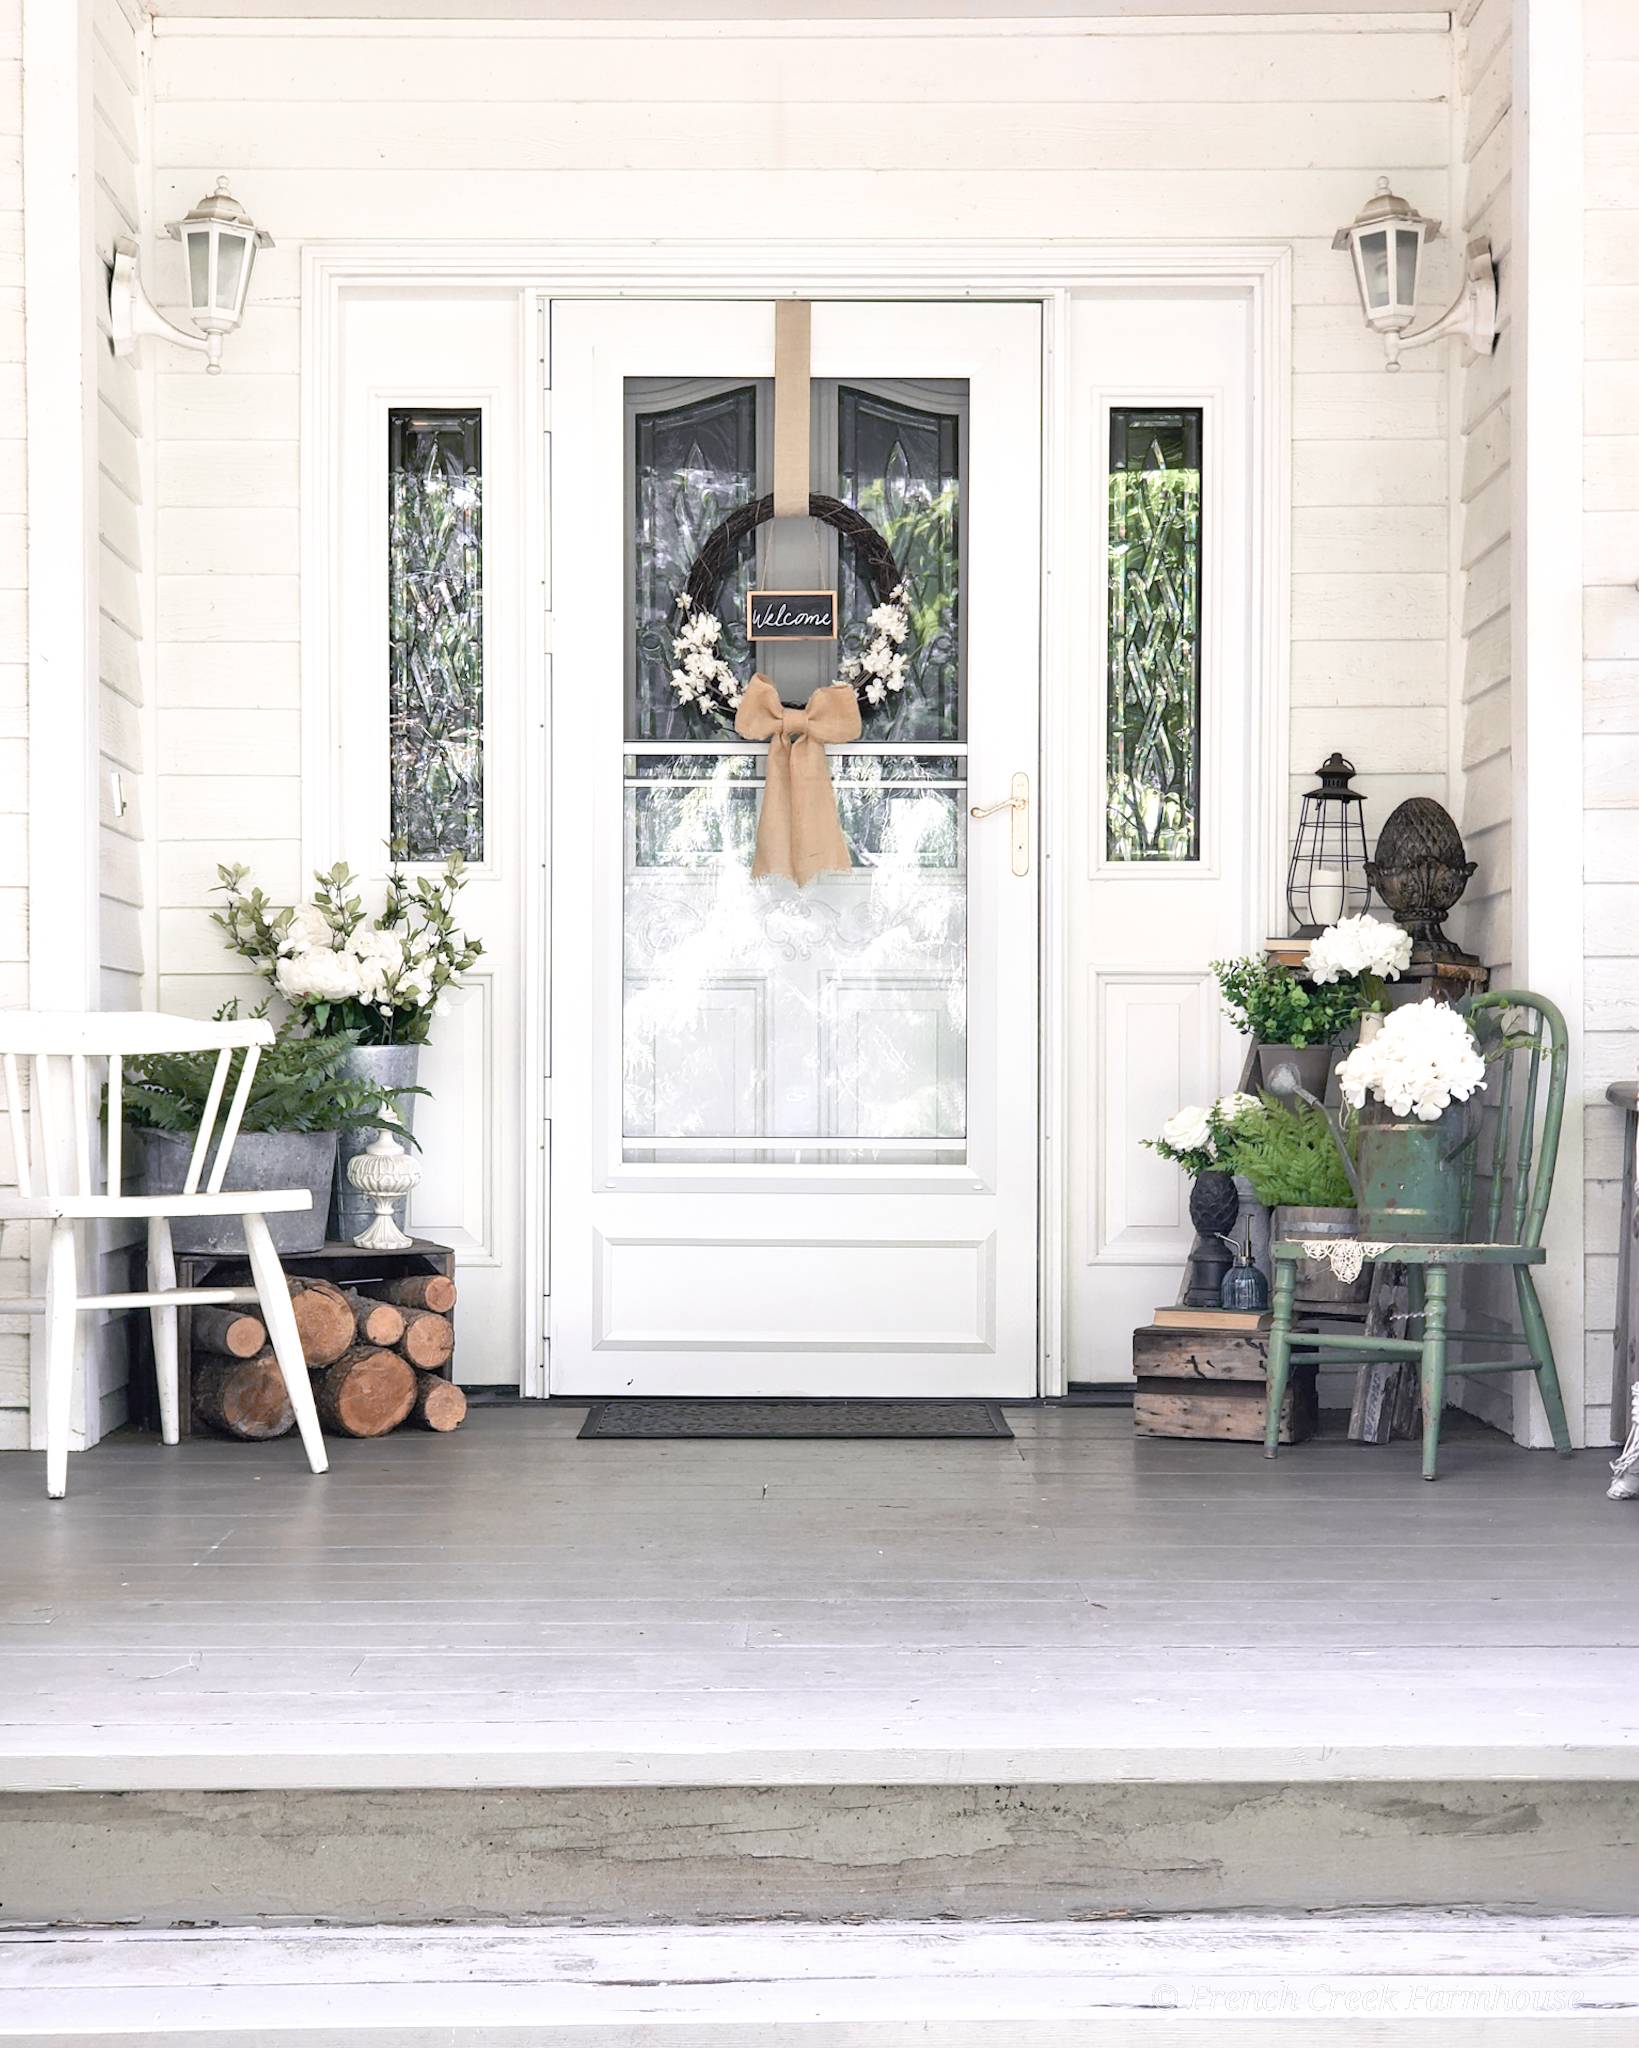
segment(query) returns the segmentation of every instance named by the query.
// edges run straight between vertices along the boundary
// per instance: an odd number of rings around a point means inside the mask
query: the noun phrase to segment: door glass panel
[[[476,410],[392,409],[388,415],[389,509],[388,533],[390,830],[410,861],[438,861],[456,853],[475,863],[484,858],[482,496],[481,414]]]
[[[749,383],[684,397],[679,387],[635,379],[628,387],[631,452],[629,501],[635,541],[629,572],[632,578],[628,734],[643,739],[699,737],[699,721],[678,700],[670,682],[677,599],[697,552],[726,516],[757,494],[758,388]],[[743,628],[745,595],[753,583],[755,543],[749,536],[720,595],[725,657],[743,677],[750,674]]]
[[[912,596],[911,687],[868,717],[862,742],[827,752],[850,868],[806,886],[750,877],[768,755],[677,700],[670,682],[675,601],[698,547],[727,513],[762,490],[756,427],[770,403],[767,385],[695,393],[654,380],[629,381],[631,676],[624,761],[624,1156],[629,1162],[882,1166],[961,1163],[966,1151],[967,757],[963,741],[959,510],[965,387],[916,385],[914,406],[900,387],[816,385],[815,489],[861,507],[893,544]],[[843,654],[862,645],[873,596],[830,529],[799,527],[793,541],[840,590],[841,646],[759,649],[762,666],[793,705],[833,678]],[[743,680],[755,665],[740,633],[745,595],[773,538],[764,526],[718,594],[725,657]]]
[[[1106,741],[1106,856],[1112,861],[1194,861],[1200,857],[1200,628],[1202,412],[1198,409],[1113,408],[1111,416]]]

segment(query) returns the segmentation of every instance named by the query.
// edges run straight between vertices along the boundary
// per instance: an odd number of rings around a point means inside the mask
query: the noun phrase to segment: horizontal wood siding
[[[26,447],[21,146],[21,0],[0,0],[0,783],[0,1006],[22,1006],[28,1002],[27,837],[28,669],[26,579]],[[30,1317],[0,1317],[0,1449],[24,1447],[28,1431]],[[0,1295],[29,1293],[27,1232],[15,1225],[0,1230]],[[9,1141],[0,1150],[0,1183],[15,1187]]]
[[[1584,1013],[1587,1094],[1585,1298],[1589,1442],[1608,1442],[1618,1226],[1620,1118],[1602,1099],[1606,1083],[1639,1075],[1639,599],[1633,586],[1639,574],[1639,13],[1628,0],[1585,0],[1586,115],[1585,134],[1584,749]]]
[[[240,195],[279,240],[259,261],[250,312],[219,380],[165,357],[158,377],[157,809],[161,1000],[201,1012],[234,987],[204,913],[216,858],[245,858],[278,891],[296,884],[300,825],[297,482],[300,246],[305,239],[681,235],[1086,237],[1290,241],[1295,254],[1293,768],[1296,787],[1334,746],[1357,760],[1374,826],[1404,794],[1447,795],[1447,380],[1433,350],[1390,378],[1359,317],[1349,265],[1329,244],[1384,171],[1437,212],[1449,174],[1450,41],[1441,15],[1315,16],[1157,22],[849,24],[680,25],[660,36],[628,26],[159,21],[154,54],[154,217],[179,212],[229,163]],[[1453,280],[1451,242],[1439,243],[1428,268],[1427,301],[1444,306]],[[178,290],[176,257],[160,251],[159,295]]]

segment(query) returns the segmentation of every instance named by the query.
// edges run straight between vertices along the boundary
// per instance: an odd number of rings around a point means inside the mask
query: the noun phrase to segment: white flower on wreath
[[[1360,1044],[1337,1066],[1340,1090],[1346,1103],[1359,1110],[1369,1097],[1385,1104],[1395,1114],[1434,1122],[1453,1101],[1465,1101],[1485,1084],[1486,1066],[1468,1022],[1452,1006],[1428,999],[1389,1012],[1374,1036]]]
[[[1163,1122],[1162,1139],[1165,1144],[1179,1151],[1214,1150],[1211,1114],[1206,1108],[1187,1104]]]
[[[1373,975],[1385,980],[1397,979],[1411,966],[1412,936],[1400,927],[1364,914],[1341,919],[1321,932],[1309,948],[1306,961],[1307,975],[1317,984],[1333,983],[1361,975]]]
[[[716,614],[697,607],[686,590],[676,601],[680,621],[673,635],[670,683],[683,705],[697,704],[732,714],[742,701],[745,686],[719,652],[723,628]],[[908,686],[909,658],[901,649],[909,634],[910,622],[905,585],[901,583],[866,616],[870,637],[861,653],[843,660],[835,681],[852,686],[873,708]]]

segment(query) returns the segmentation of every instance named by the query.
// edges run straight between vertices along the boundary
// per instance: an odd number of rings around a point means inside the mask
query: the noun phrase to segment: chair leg
[[[1421,1382],[1423,1423],[1422,1476],[1427,1481],[1435,1480],[1440,1429],[1445,1399],[1446,1359],[1447,1277],[1445,1268],[1431,1265],[1426,1270],[1424,1297],[1424,1325],[1421,1359]]]
[[[1551,1343],[1532,1274],[1528,1268],[1515,1267],[1515,1278],[1523,1331],[1529,1343],[1537,1384],[1543,1403],[1556,1451],[1561,1455],[1570,1455],[1572,1445]]]
[[[1290,1344],[1296,1269],[1295,1261],[1276,1258],[1273,1312],[1266,1357],[1266,1423],[1264,1455],[1271,1459],[1277,1457],[1280,1417],[1290,1371],[1291,1348]]]
[[[150,1311],[162,1440],[167,1446],[179,1443],[178,1336],[178,1312],[175,1306],[155,1306]],[[160,1215],[149,1219],[147,1236],[148,1252],[148,1284],[151,1291],[173,1290],[177,1283],[170,1221]]]
[[[281,1262],[264,1219],[259,1214],[242,1217],[253,1277],[265,1324],[283,1376],[312,1471],[319,1474],[327,1470],[328,1462],[311,1384]]]
[[[65,1497],[71,1422],[77,1316],[77,1267],[74,1225],[61,1219],[53,1225],[49,1244],[47,1280],[46,1447],[48,1496],[55,1499]]]

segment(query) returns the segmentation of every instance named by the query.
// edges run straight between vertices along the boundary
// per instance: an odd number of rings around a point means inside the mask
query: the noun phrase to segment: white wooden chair
[[[223,1184],[262,1048],[273,1041],[273,1027],[266,1020],[202,1021],[152,1012],[65,1013],[0,1011],[0,1058],[18,1191],[0,1193],[0,1219],[50,1223],[46,1297],[0,1302],[0,1311],[43,1310],[47,1318],[46,1434],[48,1496],[61,1498],[66,1489],[77,1315],[83,1310],[150,1308],[163,1441],[178,1443],[178,1306],[258,1303],[285,1382],[311,1469],[327,1470],[326,1453],[284,1274],[264,1214],[310,1208],[308,1190],[225,1191]],[[215,1051],[217,1060],[182,1193],[140,1196],[122,1190],[123,1063],[127,1057]],[[242,1220],[254,1287],[177,1288],[170,1219],[230,1215]],[[149,1288],[138,1292],[100,1294],[79,1292],[75,1223],[139,1218],[146,1223]],[[93,1135],[98,1105],[96,1066],[105,1063],[107,1076],[106,1187],[97,1191]],[[227,1111],[216,1134],[236,1050],[243,1054]]]

